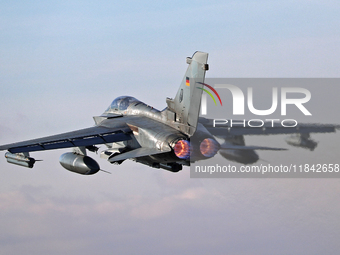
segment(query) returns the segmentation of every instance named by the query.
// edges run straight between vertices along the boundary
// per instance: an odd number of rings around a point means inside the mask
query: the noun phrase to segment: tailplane
[[[192,136],[196,130],[199,114],[201,102],[201,98],[203,85],[205,76],[205,73],[208,69],[207,58],[208,60],[208,53],[201,52],[197,51],[192,56],[187,58],[188,68],[184,76],[179,89],[174,99],[167,99],[168,110],[174,113],[176,122],[183,125],[178,125],[178,129],[188,135]]]

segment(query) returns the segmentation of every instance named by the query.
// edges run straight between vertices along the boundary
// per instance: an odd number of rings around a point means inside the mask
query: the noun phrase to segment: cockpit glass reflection
[[[129,106],[130,104],[140,102],[139,100],[133,97],[126,96],[123,96],[116,98],[111,104],[109,108],[108,107],[107,111],[113,110],[111,111],[122,111],[126,110]]]

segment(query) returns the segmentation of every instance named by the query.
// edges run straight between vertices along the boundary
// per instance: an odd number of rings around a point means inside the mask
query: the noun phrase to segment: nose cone
[[[207,138],[203,140],[200,145],[200,151],[202,155],[209,158],[214,156],[218,151],[220,148],[220,144],[216,141],[215,140],[210,138]]]
[[[257,153],[253,150],[245,150],[225,149],[221,149],[219,152],[221,156],[231,161],[232,161],[244,164],[251,164],[256,163],[259,159],[259,157]]]

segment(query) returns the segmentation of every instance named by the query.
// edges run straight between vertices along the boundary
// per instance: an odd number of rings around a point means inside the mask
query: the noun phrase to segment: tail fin
[[[199,114],[201,102],[202,89],[204,85],[201,83],[204,83],[205,73],[208,68],[207,61],[208,57],[208,53],[201,52],[197,51],[192,56],[187,58],[187,62],[189,65],[175,98],[176,99],[171,99],[167,98],[168,110],[175,113],[175,122],[179,123],[184,125],[178,125],[178,129],[183,132],[190,136],[192,136],[196,130]]]

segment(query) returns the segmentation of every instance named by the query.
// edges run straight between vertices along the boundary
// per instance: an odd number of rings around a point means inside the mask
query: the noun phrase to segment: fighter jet
[[[31,157],[29,153],[39,151],[66,148],[73,148],[72,152],[68,152],[61,155],[59,160],[61,165],[66,169],[79,174],[88,175],[94,174],[101,170],[99,164],[92,158],[86,155],[88,151],[96,152],[100,149],[96,145],[104,144],[107,148],[100,152],[100,157],[113,164],[121,165],[127,159],[152,167],[164,169],[174,172],[182,170],[183,166],[190,166],[191,162],[212,158],[218,153],[226,159],[246,164],[255,163],[259,158],[254,150],[283,150],[283,148],[274,148],[258,146],[246,146],[242,135],[255,134],[268,134],[295,133],[296,135],[287,142],[293,145],[315,149],[316,143],[309,138],[309,132],[335,132],[336,125],[310,126],[299,126],[291,129],[275,128],[262,129],[233,128],[226,126],[214,128],[211,120],[199,117],[200,106],[206,72],[209,68],[207,62],[208,54],[203,52],[195,52],[192,57],[187,58],[188,67],[174,99],[166,98],[167,107],[162,112],[130,96],[122,96],[115,99],[102,115],[93,117],[95,126],[71,132],[0,146],[0,150],[7,150],[5,156],[8,162],[22,166],[32,168],[37,160]],[[219,143],[216,139],[222,139],[223,143]]]

